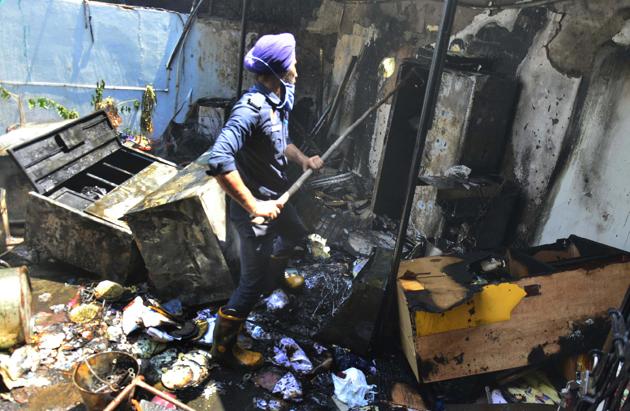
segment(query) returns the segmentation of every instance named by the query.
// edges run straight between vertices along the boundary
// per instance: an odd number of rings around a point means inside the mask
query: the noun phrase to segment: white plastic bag
[[[367,405],[374,400],[375,390],[376,385],[368,385],[364,373],[360,370],[353,367],[343,370],[344,378],[337,377],[336,375],[332,374],[333,384],[334,382],[335,395],[338,399],[350,407],[359,407]]]

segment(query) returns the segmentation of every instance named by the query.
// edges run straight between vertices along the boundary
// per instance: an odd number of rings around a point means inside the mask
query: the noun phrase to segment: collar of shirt
[[[256,83],[255,85],[251,87],[250,92],[258,92],[264,95],[273,107],[274,109],[283,102],[283,101],[273,92],[260,83]]]

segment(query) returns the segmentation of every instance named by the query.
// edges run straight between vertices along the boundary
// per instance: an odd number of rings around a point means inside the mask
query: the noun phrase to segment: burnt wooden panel
[[[121,148],[121,144],[117,139],[116,134],[107,117],[103,112],[97,112],[65,125],[34,140],[11,148],[8,151],[22,168],[39,193],[49,192],[76,175],[90,167]]]
[[[405,354],[419,379],[425,382],[440,381],[535,364],[554,354],[569,355],[599,347],[606,335],[606,313],[608,309],[619,306],[630,283],[630,262],[620,259],[616,261],[604,261],[579,268],[549,274],[523,278],[510,282],[524,289],[536,288],[537,292],[524,298],[511,313],[511,318],[507,321],[422,336],[416,335],[414,320],[415,312],[408,309],[404,291],[399,280],[398,289],[401,332]],[[431,257],[403,263],[399,277],[408,270],[433,272]],[[419,264],[425,260],[428,264]],[[432,258],[437,260],[445,257]]]

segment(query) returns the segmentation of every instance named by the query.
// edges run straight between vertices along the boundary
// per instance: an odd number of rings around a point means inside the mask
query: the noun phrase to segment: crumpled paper
[[[297,373],[302,374],[306,374],[312,371],[313,367],[312,363],[299,345],[291,338],[286,337],[281,339],[279,345],[274,348],[274,357],[272,362],[278,365],[291,369]]]
[[[272,393],[276,394],[281,393],[284,400],[301,401],[302,399],[302,387],[300,383],[293,374],[289,372],[282,377],[275,385],[272,391]]]
[[[335,396],[341,401],[352,408],[365,406],[374,401],[375,390],[376,386],[374,385],[368,385],[364,374],[361,370],[351,367],[342,372],[343,377],[339,377],[333,374],[332,376]]]
[[[276,312],[281,310],[285,308],[289,303],[289,298],[285,292],[281,289],[276,289],[270,296],[265,299],[266,306],[268,311],[272,312]]]

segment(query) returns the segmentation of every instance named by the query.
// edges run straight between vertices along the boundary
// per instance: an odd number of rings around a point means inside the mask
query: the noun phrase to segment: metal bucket
[[[28,276],[28,270],[25,266],[16,268],[0,269],[0,349],[4,349],[9,348],[21,343],[30,343],[32,334],[31,313],[31,288]]]
[[[113,352],[103,352],[94,354],[86,358],[76,365],[73,374],[73,381],[74,385],[79,391],[84,404],[89,411],[99,411],[104,409],[116,396],[138,373],[139,367],[137,360],[131,355],[124,352],[111,351]],[[114,382],[110,377],[117,375],[126,370],[132,371],[124,378],[122,383]]]

